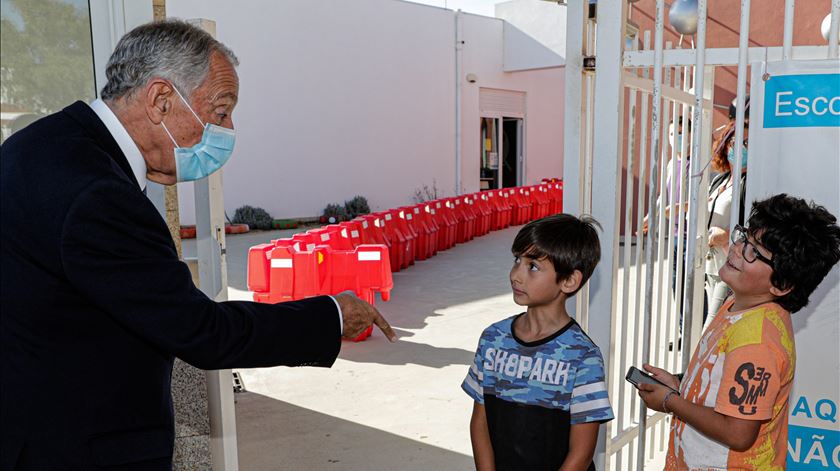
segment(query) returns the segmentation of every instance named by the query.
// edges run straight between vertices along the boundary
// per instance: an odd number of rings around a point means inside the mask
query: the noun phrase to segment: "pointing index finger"
[[[376,315],[374,319],[374,322],[388,339],[392,343],[396,341],[397,337],[395,333],[385,318],[376,310]]]

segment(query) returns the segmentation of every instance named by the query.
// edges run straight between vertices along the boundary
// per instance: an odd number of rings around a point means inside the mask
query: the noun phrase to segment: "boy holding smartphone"
[[[677,390],[655,384],[639,384],[639,394],[648,408],[674,414],[665,469],[784,469],[786,460],[788,400],[795,369],[795,344],[790,315],[808,304],[808,298],[840,258],[840,230],[833,215],[820,206],[782,194],[754,203],[747,228],[735,226],[727,260],[720,272],[721,279],[730,286],[733,294],[720,308],[717,315],[702,336],[682,381],[664,370],[644,365],[656,380]]]

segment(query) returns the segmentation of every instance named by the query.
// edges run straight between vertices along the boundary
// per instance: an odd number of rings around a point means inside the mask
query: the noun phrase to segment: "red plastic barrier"
[[[362,244],[382,244],[390,247],[390,244],[383,231],[382,224],[378,216],[370,215],[362,215],[357,218],[361,225]]]
[[[530,221],[531,209],[530,192],[525,190],[524,188],[517,188],[511,190],[509,198],[513,207],[513,216],[512,225],[522,225]]]
[[[414,249],[414,256],[415,260],[423,260],[428,259],[431,255],[429,242],[430,234],[428,230],[419,220],[414,212],[414,206],[407,206],[398,208],[399,216],[403,221],[406,228],[413,235],[415,240]]]
[[[499,228],[502,229],[510,226],[512,221],[512,206],[509,197],[509,191],[506,189],[492,190],[490,193],[494,202],[497,206],[499,216],[498,219]]]
[[[504,196],[502,196],[502,190],[492,190],[483,192],[488,204],[492,206],[493,210],[491,221],[492,230],[500,230],[506,227],[509,222],[506,222],[510,212],[510,207],[505,200]]]
[[[351,250],[355,248],[353,241],[350,234],[350,230],[342,224],[327,225],[325,229],[329,232],[331,237],[328,244],[332,249],[339,250]]]
[[[435,200],[430,202],[430,212],[432,216],[439,228],[438,237],[438,246],[439,250],[446,250],[455,245],[457,237],[457,219],[448,204],[446,200]]]
[[[354,219],[354,220],[343,222],[338,225],[342,227],[346,228],[349,240],[353,248],[354,248],[362,244],[362,221]]]
[[[475,216],[472,212],[465,208],[462,197],[456,197],[446,200],[452,205],[453,211],[458,221],[457,238],[457,243],[463,243],[473,239],[475,234]]]
[[[552,182],[548,184],[548,192],[551,199],[550,214],[559,214],[563,212],[563,183],[561,179],[560,181],[556,182]]]
[[[531,219],[534,220],[548,216],[550,208],[550,200],[547,193],[547,189],[542,185],[536,185],[528,188],[531,194],[532,210]]]
[[[421,223],[425,225],[428,230],[430,235],[429,242],[429,248],[432,256],[436,255],[439,250],[443,250],[440,243],[440,234],[441,228],[433,214],[435,211],[432,203],[427,202],[419,204],[415,207],[415,217],[419,219]]]
[[[486,195],[480,193],[469,195],[471,206],[477,214],[477,218],[480,222],[477,228],[477,235],[484,235],[488,233],[492,230],[492,224],[493,210],[487,201]]]
[[[391,242],[393,250],[398,252],[399,269],[406,268],[414,263],[414,238],[407,230],[399,217],[399,212],[395,210],[391,210],[376,214],[381,215],[385,233]]]
[[[326,227],[319,227],[321,228],[311,229],[305,232],[311,235],[316,245],[331,245],[334,235],[335,231]]]
[[[334,295],[346,291],[352,291],[358,296],[371,304],[375,303],[375,293],[379,292],[385,301],[389,300],[393,282],[390,267],[388,247],[381,245],[371,245],[363,244],[351,250],[332,249],[327,245],[318,245],[312,250],[305,250],[316,239],[320,239],[324,231],[295,238],[274,240],[272,244],[261,244],[250,249],[248,270],[249,286],[254,292],[254,300],[258,302],[275,303],[328,294]],[[370,336],[371,328],[354,340],[358,341]]]
[[[436,255],[438,251],[438,232],[439,230],[436,224],[431,217],[429,205],[426,203],[422,203],[415,206],[413,210],[416,219],[419,219],[420,224],[423,225],[429,234],[428,249],[430,257]]]
[[[387,215],[383,212],[372,215],[375,227],[378,228],[378,233],[386,240],[390,250],[390,259],[392,272],[399,272],[402,268],[406,250],[406,242],[403,236],[399,232],[390,231],[388,223],[385,217]]]
[[[261,244],[253,246],[249,249],[248,258],[247,282],[248,290],[256,292],[267,292],[269,285],[269,275],[270,253],[275,244]]]

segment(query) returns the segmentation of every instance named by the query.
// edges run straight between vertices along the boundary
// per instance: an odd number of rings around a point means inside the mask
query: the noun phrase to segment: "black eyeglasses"
[[[748,263],[752,263],[758,259],[771,267],[773,267],[772,259],[766,257],[761,254],[753,243],[748,240],[748,230],[740,225],[736,225],[731,234],[731,238],[733,245],[742,244],[742,258]]]

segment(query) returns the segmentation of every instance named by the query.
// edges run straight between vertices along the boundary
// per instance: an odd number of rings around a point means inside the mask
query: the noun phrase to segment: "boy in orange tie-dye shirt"
[[[703,335],[682,380],[661,369],[645,365],[645,369],[662,382],[679,390],[675,392],[661,386],[640,384],[639,393],[648,408],[674,414],[666,463],[666,470],[781,470],[785,468],[789,395],[795,372],[795,347],[790,315],[806,305],[810,295],[840,258],[840,231],[835,218],[822,207],[782,194],[754,204],[746,229],[737,225],[732,232],[727,261],[720,271],[720,277],[732,290],[733,296],[725,302]]]

